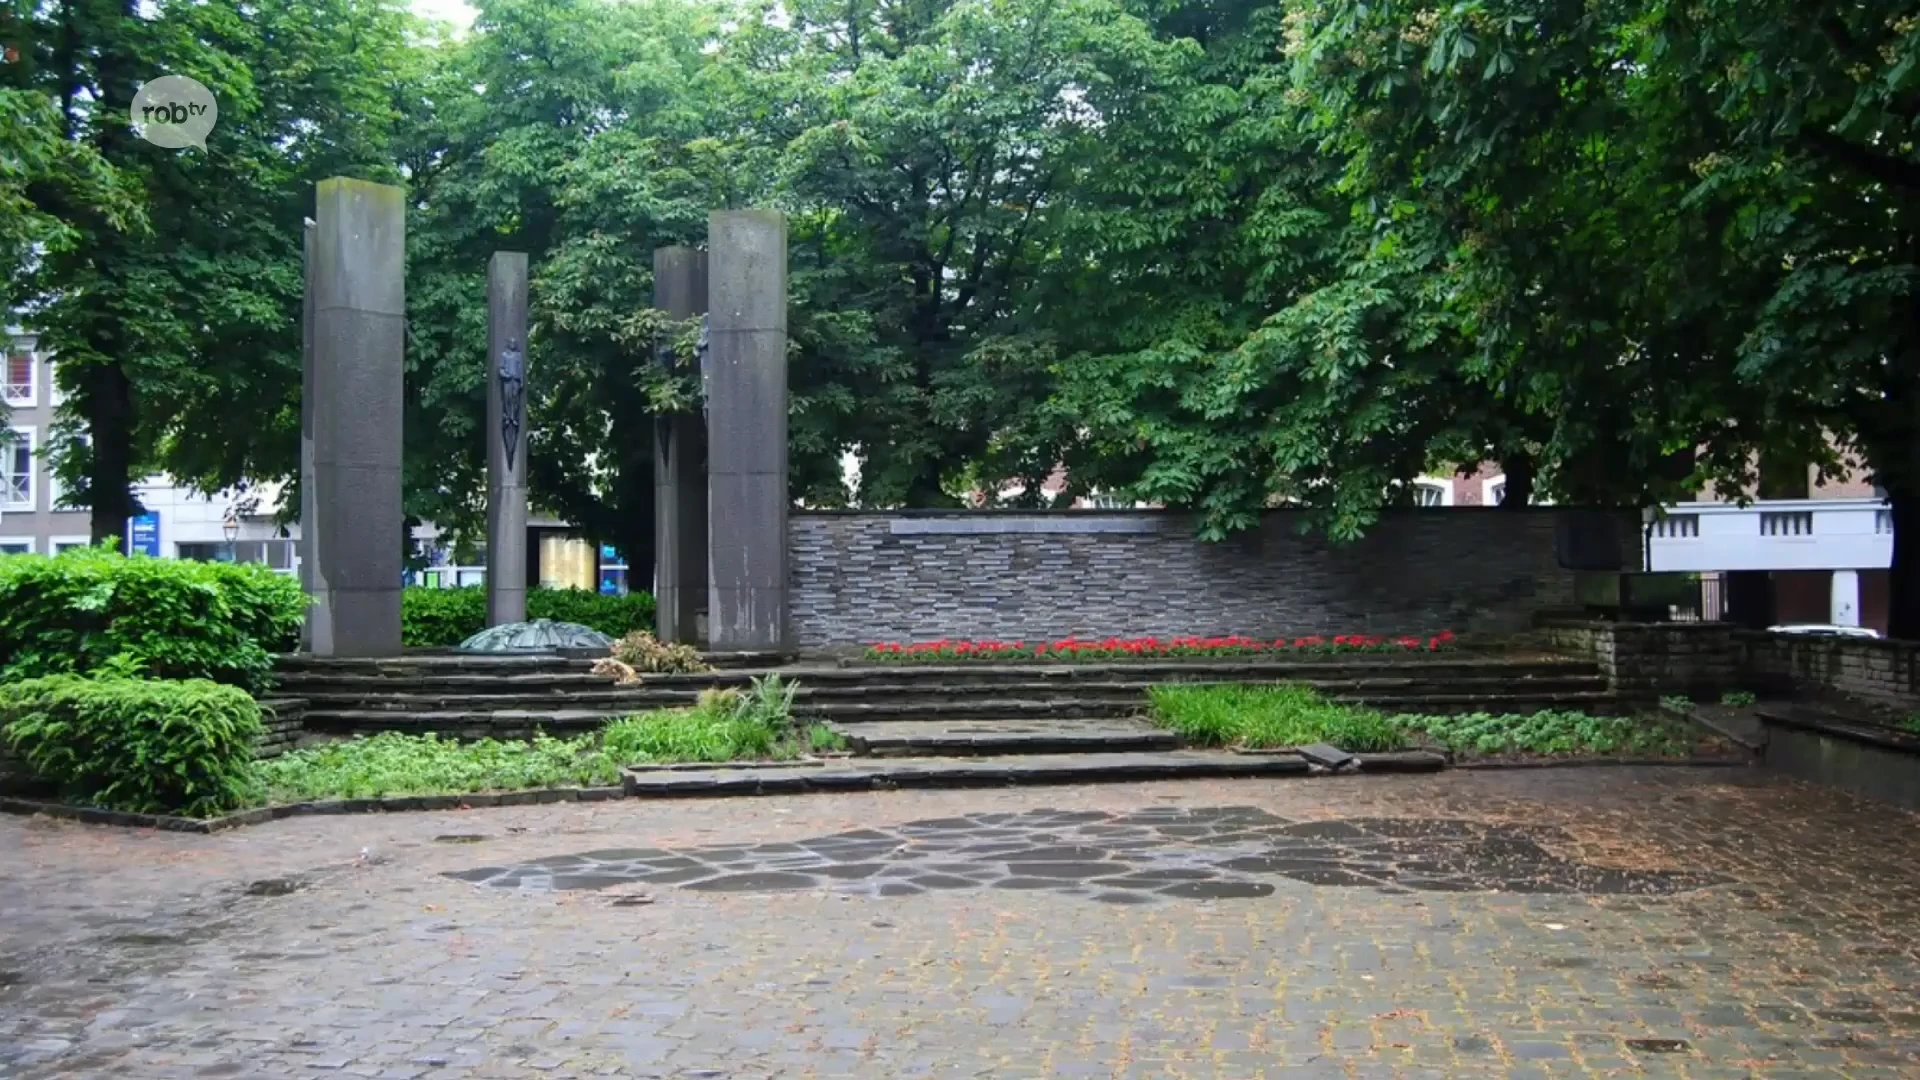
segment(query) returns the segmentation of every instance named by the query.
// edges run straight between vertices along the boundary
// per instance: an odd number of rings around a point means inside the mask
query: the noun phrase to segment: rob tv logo
[[[145,82],[135,94],[130,112],[131,124],[139,135],[151,143],[168,148],[198,147],[205,151],[207,137],[217,121],[218,107],[213,94],[204,84],[186,76],[168,75]]]

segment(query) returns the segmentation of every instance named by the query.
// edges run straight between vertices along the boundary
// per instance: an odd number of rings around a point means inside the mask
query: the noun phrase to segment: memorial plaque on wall
[[[1639,570],[1639,565],[1626,566],[1625,552],[1632,549],[1624,530],[1630,523],[1621,511],[1563,511],[1557,518],[1555,528],[1555,551],[1558,564],[1563,569],[1586,571]]]

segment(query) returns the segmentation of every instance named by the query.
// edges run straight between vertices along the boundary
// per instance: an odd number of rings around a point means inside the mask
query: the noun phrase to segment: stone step
[[[314,707],[307,712],[306,723],[310,730],[339,732],[436,731],[459,737],[526,737],[536,730],[556,732],[589,730],[640,710],[635,707],[538,708],[524,709],[453,708],[414,710]],[[881,702],[797,701],[795,714],[810,720],[851,723],[880,721],[919,724],[961,721],[1124,720],[1135,718],[1145,709],[1145,700],[1113,701],[1075,697],[1040,699],[981,698]],[[1618,712],[1625,704],[1605,691],[1544,694],[1469,694],[1369,695],[1362,698],[1334,696],[1390,712],[1431,713],[1530,713],[1546,709],[1580,710],[1596,713]]]
[[[303,681],[297,684],[300,694],[317,707],[409,711],[544,708],[563,706],[648,709],[690,705],[705,688],[695,685],[646,685],[617,687],[599,679],[591,683],[546,687],[532,682],[508,689],[499,687],[473,688],[444,686],[439,682],[408,688],[363,684],[344,686],[329,682]],[[1145,702],[1153,681],[1048,682],[1030,680],[997,684],[827,684],[800,682],[796,701],[894,703],[984,697],[1044,700],[1064,697],[1121,702]],[[1574,675],[1515,679],[1483,677],[1445,681],[1387,677],[1344,680],[1305,680],[1306,684],[1334,696],[1364,699],[1383,697],[1409,698],[1438,695],[1498,696],[1518,693],[1531,696],[1605,692],[1606,682],[1598,676]]]
[[[1507,694],[1330,695],[1331,700],[1362,704],[1385,713],[1450,714],[1481,712],[1497,714],[1530,714],[1541,711],[1580,711],[1598,715],[1615,714],[1631,706],[1609,690],[1591,691],[1539,694],[1518,692]]]
[[[933,757],[1073,753],[1116,753],[1178,749],[1182,741],[1174,733],[1139,720],[1085,720],[1035,721],[1013,717],[941,723],[907,722],[835,722],[828,725],[862,756],[929,756]]]
[[[787,678],[822,684],[895,684],[1054,681],[1273,681],[1320,678],[1390,677],[1443,679],[1482,677],[1513,678],[1599,674],[1593,663],[1574,659],[1449,659],[1367,654],[1284,661],[1236,661],[1215,658],[1079,664],[1008,663],[904,664],[744,666],[703,673],[647,675],[649,685],[743,685],[752,677],[773,672]],[[502,681],[516,686],[551,678],[555,685],[584,685],[601,679],[591,674],[592,658],[434,656],[403,659],[280,658],[274,671],[283,684],[326,683],[388,685],[395,681],[427,680],[467,689]]]
[[[965,758],[854,758],[822,765],[775,768],[688,770],[627,770],[623,776],[627,794],[637,797],[697,797],[734,794],[779,794],[824,791],[865,791],[909,787],[1001,786],[1023,784],[1122,782],[1172,778],[1308,777],[1312,769],[1307,761],[1295,754],[1243,754],[1218,750],[1180,750],[1156,752],[1000,756]],[[1446,759],[1436,753],[1414,752],[1357,755],[1359,773],[1435,772],[1446,768]]]

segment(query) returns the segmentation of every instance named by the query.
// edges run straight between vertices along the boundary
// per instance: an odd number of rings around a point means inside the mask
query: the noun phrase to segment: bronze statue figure
[[[509,338],[506,348],[500,351],[498,377],[500,381],[501,427],[507,469],[512,471],[523,420],[524,385],[526,371],[524,355],[518,338]]]

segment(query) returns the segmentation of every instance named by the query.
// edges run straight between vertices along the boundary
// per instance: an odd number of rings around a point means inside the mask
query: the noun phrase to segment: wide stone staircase
[[[1368,654],[1275,662],[1219,659],[1073,664],[848,665],[828,661],[687,675],[652,675],[639,685],[622,687],[591,673],[592,660],[554,656],[499,657],[425,654],[377,661],[283,657],[277,667],[281,694],[305,700],[307,731],[324,733],[433,732],[463,738],[510,738],[584,731],[635,712],[691,705],[703,689],[745,686],[753,676],[774,672],[799,685],[795,712],[839,731],[856,754],[882,756],[954,756],[1156,751],[1177,748],[1178,737],[1144,720],[1150,686],[1168,682],[1310,684],[1329,697],[1399,713],[1520,712],[1559,708],[1608,713],[1622,706],[1593,664],[1549,655],[1435,657]]]

